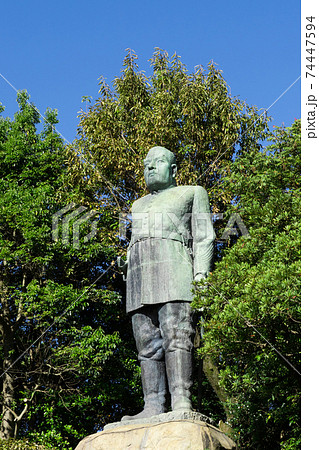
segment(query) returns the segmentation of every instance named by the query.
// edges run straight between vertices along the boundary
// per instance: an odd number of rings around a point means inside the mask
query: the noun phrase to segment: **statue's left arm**
[[[212,222],[208,195],[205,189],[197,185],[194,189],[194,195],[192,213],[192,227],[193,249],[193,270],[194,280],[197,281],[207,277],[211,269],[213,257],[213,243],[215,238],[215,234]]]

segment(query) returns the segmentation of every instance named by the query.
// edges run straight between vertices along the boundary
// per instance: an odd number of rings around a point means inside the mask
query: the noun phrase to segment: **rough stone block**
[[[205,421],[196,420],[196,413],[191,413],[193,418],[184,419],[180,419],[168,416],[166,421],[165,418],[166,414],[161,414],[150,419],[141,421],[121,422],[107,425],[104,430],[95,434],[88,436],[79,443],[75,450],[123,450],[128,449],[133,450],[137,449],[150,450],[218,450],[223,449],[232,450],[236,450],[236,444],[227,436],[214,426],[209,423],[209,419]],[[204,415],[198,414],[199,417],[206,418]]]

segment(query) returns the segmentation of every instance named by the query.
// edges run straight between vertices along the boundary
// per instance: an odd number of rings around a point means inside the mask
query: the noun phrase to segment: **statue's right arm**
[[[205,189],[200,186],[194,186],[194,197],[192,215],[193,252],[193,259],[194,277],[195,281],[199,281],[202,279],[207,277],[210,270],[213,258],[213,243],[215,238],[215,234],[211,218],[208,194]]]
[[[122,273],[124,281],[126,281],[127,276],[128,264],[130,254],[130,250],[132,242],[133,241],[131,241],[128,247],[127,252],[127,257],[125,262],[121,256],[118,256],[117,259],[117,265],[119,269],[120,273]],[[132,204],[131,213],[133,213],[134,206],[136,202],[136,201]]]
[[[129,252],[127,255],[127,261],[124,261],[121,256],[117,257],[117,265],[119,269],[120,272],[122,273],[124,281],[126,281],[127,274],[128,262]]]

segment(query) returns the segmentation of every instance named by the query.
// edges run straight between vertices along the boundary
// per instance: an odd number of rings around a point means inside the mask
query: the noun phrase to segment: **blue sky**
[[[300,2],[288,0],[269,0],[262,2],[245,0],[224,2],[213,0],[196,1],[182,0],[159,1],[127,0],[118,1],[100,0],[57,0],[53,2],[16,0],[11,2],[3,2],[1,9],[1,48],[0,73],[17,89],[26,89],[42,115],[47,107],[58,108],[60,124],[56,127],[69,142],[75,138],[78,121],[77,115],[82,106],[81,98],[86,95],[98,98],[98,77],[103,75],[109,84],[121,73],[125,49],[131,48],[139,55],[139,68],[150,74],[148,59],[152,56],[155,46],[167,50],[171,56],[176,51],[190,72],[197,65],[207,66],[212,59],[218,66],[231,89],[231,94],[261,108],[267,108],[300,76]],[[274,118],[272,125],[290,125],[296,118],[300,118],[300,79],[268,112]],[[17,108],[15,91],[0,76],[0,101],[6,108],[4,115],[12,117]]]

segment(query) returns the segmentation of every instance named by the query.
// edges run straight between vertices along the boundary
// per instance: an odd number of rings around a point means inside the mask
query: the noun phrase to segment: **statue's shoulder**
[[[176,189],[176,193],[189,196],[192,197],[199,195],[199,196],[206,195],[207,195],[206,189],[201,186],[197,185],[184,185],[182,186],[178,186],[174,189]]]
[[[152,195],[148,194],[144,196],[139,198],[133,202],[131,209],[133,211],[142,207],[150,201],[151,196]]]

